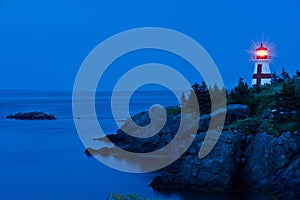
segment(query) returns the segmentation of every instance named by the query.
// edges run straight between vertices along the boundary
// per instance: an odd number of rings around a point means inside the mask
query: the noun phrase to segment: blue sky
[[[250,57],[246,50],[251,47],[251,40],[260,41],[264,32],[264,39],[275,43],[277,56],[272,63],[272,70],[280,71],[283,65],[291,73],[300,68],[300,0],[278,1],[213,1],[201,1],[197,0],[183,1],[170,0],[132,1],[60,0],[47,0],[43,1],[35,0],[20,1],[0,0],[0,61],[0,89],[27,89],[50,90],[71,90],[77,72],[83,60],[92,49],[102,41],[115,34],[128,29],[151,26],[163,27],[177,30],[190,36],[203,45],[217,64],[227,88],[233,87],[240,76],[250,83],[254,65],[249,61]],[[117,66],[108,77],[114,77],[113,72],[118,70]],[[190,72],[192,78],[193,72],[186,68],[186,75]],[[191,82],[197,81],[195,77]]]

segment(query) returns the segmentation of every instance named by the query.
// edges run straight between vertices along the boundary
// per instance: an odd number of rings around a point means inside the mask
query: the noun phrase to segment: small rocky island
[[[6,118],[10,119],[25,120],[54,120],[57,118],[52,114],[48,114],[43,112],[37,111],[39,112],[19,112],[15,114],[6,116]]]
[[[108,195],[106,199],[107,200],[159,200],[155,198],[150,198],[144,197],[138,194],[131,194],[127,195],[119,194],[114,194],[112,193]]]

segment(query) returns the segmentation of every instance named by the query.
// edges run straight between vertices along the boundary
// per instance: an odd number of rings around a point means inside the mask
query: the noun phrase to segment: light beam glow
[[[255,41],[251,40],[251,45],[250,49],[246,50],[248,53],[250,57],[249,60],[250,61],[252,62],[257,59],[266,59],[266,58],[271,60],[271,64],[274,60],[274,57],[276,57],[276,52],[274,43],[267,40]],[[265,46],[265,49],[258,50],[261,46],[262,43],[264,48]]]

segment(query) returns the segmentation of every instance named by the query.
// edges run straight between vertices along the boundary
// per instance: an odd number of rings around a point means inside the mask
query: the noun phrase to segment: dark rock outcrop
[[[266,134],[268,133],[260,133],[256,135],[246,153],[247,162],[246,163],[243,170],[243,176],[248,185],[256,190],[269,191],[280,194],[283,192],[295,195],[300,195],[299,186],[300,188],[300,136],[297,132],[295,133],[285,132],[280,137],[276,137]]]
[[[236,104],[231,104],[233,105],[228,105],[226,109],[226,116],[225,125],[229,125],[238,120],[241,120],[247,118],[250,114],[250,110],[248,106],[244,105]],[[199,132],[202,132],[207,131],[211,117],[216,117],[222,112],[224,112],[223,108],[218,110],[210,114],[202,115],[204,116],[200,117],[199,126]]]
[[[300,161],[300,136],[297,132],[293,134],[289,132],[284,133],[279,137],[275,137],[266,133],[260,133],[254,136],[252,135],[246,136],[242,134],[227,132],[223,132],[217,144],[207,157],[201,160],[197,157],[197,149],[199,149],[203,140],[202,133],[198,136],[186,155],[168,167],[166,171],[161,175],[154,178],[151,186],[157,189],[174,189],[197,190],[211,192],[238,191],[250,191],[265,192],[278,197],[291,198],[293,199],[300,196]]]
[[[162,174],[154,178],[150,185],[154,188],[160,190],[191,190],[211,192],[240,191],[249,191],[266,192],[277,197],[294,198],[300,195],[300,158],[300,136],[299,131],[292,133],[286,132],[277,137],[265,132],[254,135],[247,135],[233,131],[223,131],[215,147],[205,158],[201,159],[197,156],[200,149],[206,133],[202,132],[197,135],[193,143],[185,155],[163,170]],[[225,124],[231,124],[237,120],[246,119],[250,113],[248,106],[238,105],[229,105],[227,108],[227,114]],[[200,118],[200,122],[199,131],[207,129],[211,115],[216,115],[221,111],[217,111],[209,115],[205,115]]]
[[[28,120],[53,120],[57,118],[54,115],[45,113],[43,112],[20,112],[13,115],[9,115],[5,117],[9,119]]]
[[[291,160],[300,150],[300,136],[291,134],[290,132],[286,132],[279,137],[275,137],[266,133],[260,133],[256,135],[246,153],[247,161],[244,168],[243,172],[247,182],[252,185],[255,184],[272,173],[277,171],[281,169],[287,165]]]
[[[151,137],[145,138],[137,138],[129,135],[122,130],[118,130],[117,134],[113,134],[107,135],[108,139],[116,145],[121,148],[128,151],[140,153],[150,152],[154,151],[163,147],[167,144],[173,139],[176,134],[181,121],[181,113],[176,115],[167,115],[167,120],[165,126],[155,135]],[[237,120],[246,118],[250,113],[248,106],[236,104],[227,106],[226,120],[224,124],[230,124]],[[211,114],[205,115],[200,118],[199,122],[198,133],[207,131],[212,116],[215,117],[219,114],[225,110],[219,109]],[[150,123],[149,112],[142,112],[132,117],[132,120],[137,124],[141,126],[145,126]],[[106,155],[108,149],[100,149],[98,150],[92,149],[89,150],[94,154],[102,154],[104,150]],[[128,130],[134,131],[134,127],[130,127],[130,123],[125,122],[123,126]],[[169,107],[165,109],[173,109],[173,107]],[[96,140],[102,140],[103,138],[98,139]]]
[[[150,185],[154,188],[160,190],[189,190],[213,192],[253,191],[262,192],[266,192],[276,197],[293,198],[300,197],[300,158],[300,135],[299,131],[292,132],[286,132],[277,137],[266,132],[257,133],[248,135],[236,130],[231,130],[223,131],[216,145],[208,155],[202,159],[199,158],[199,152],[212,116],[216,116],[224,110],[217,110],[211,114],[200,117],[200,120],[198,132],[192,144],[182,157],[161,171],[161,175],[155,177]],[[175,135],[180,123],[180,114],[176,115],[168,116],[168,121],[161,131],[153,137],[147,138],[141,140],[131,136],[120,130],[116,135],[108,135],[108,138],[118,146],[129,151],[144,152],[149,152],[166,145]],[[247,106],[235,104],[227,106],[227,113],[225,125],[231,124],[238,120],[246,119],[250,115],[250,111]],[[143,112],[134,117],[133,120],[140,125],[147,125],[149,122],[149,117],[147,112]],[[106,148],[98,150],[89,149],[88,152],[107,154],[112,153]]]
[[[154,198],[150,198],[144,197],[138,194],[133,194],[125,195],[112,193],[108,195],[106,199],[109,200],[158,200]]]
[[[268,176],[259,181],[255,187],[258,190],[271,191],[278,196],[287,199],[299,199],[300,197],[300,188],[299,190],[300,184],[300,156],[298,153],[286,166],[281,169],[277,171],[275,171]]]
[[[177,132],[179,126],[180,120],[180,114],[175,116],[169,115],[166,117],[168,118],[164,127],[158,133],[151,137],[145,138],[139,138],[129,135],[121,130],[117,130],[117,134],[113,134],[107,135],[107,138],[116,145],[121,148],[128,151],[139,153],[151,152],[161,148],[167,144],[173,139]],[[147,126],[150,122],[149,112],[142,112],[132,117],[132,120],[137,124],[141,126]],[[103,154],[104,150],[106,155],[107,149],[102,148],[98,150],[92,149],[88,149],[94,154]],[[131,127],[131,125],[126,121],[122,127],[126,129],[131,131],[135,131],[135,127]],[[96,140],[103,140],[103,138],[99,138]],[[113,151],[113,148],[110,149]],[[156,129],[156,127],[153,128]]]
[[[202,133],[197,136],[193,144],[185,156],[184,156],[168,167],[166,171],[162,175],[155,177],[151,185],[154,189],[191,190],[213,192],[224,192],[228,190],[233,190],[235,186],[233,184],[241,162],[242,154],[241,143],[244,137],[240,134],[236,134],[230,131],[226,132],[223,132],[220,137],[217,144],[211,152],[204,159],[200,159],[198,155],[201,144],[204,139],[206,133]]]

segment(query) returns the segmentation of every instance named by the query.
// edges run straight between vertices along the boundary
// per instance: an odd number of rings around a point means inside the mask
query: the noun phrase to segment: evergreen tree
[[[198,94],[197,95],[196,93],[197,97],[199,103],[200,113],[204,113],[205,114],[210,113],[211,109],[211,101],[209,91],[207,86],[205,82],[203,81],[201,85],[200,90]]]
[[[299,77],[300,77],[300,72],[297,68],[296,72],[296,76]]]
[[[239,78],[238,85],[232,91],[231,89],[230,95],[229,93],[231,103],[236,103],[241,104],[248,105],[251,111],[254,111],[256,107],[255,104],[255,100],[254,95],[250,92],[250,88],[249,88],[247,83],[245,82],[244,82],[243,78]]]
[[[192,87],[193,91],[194,89],[195,94],[199,93],[200,89],[200,85],[197,83],[195,83]]]
[[[181,105],[181,107],[187,106],[186,105],[187,102],[184,92],[182,92],[180,101]]]
[[[281,82],[280,78],[277,74],[275,70],[271,75],[271,84],[275,84]]]
[[[249,88],[247,83],[243,81],[243,78],[239,78],[238,84],[239,85],[235,87],[233,91],[234,93],[234,98],[239,99],[241,99],[245,97],[248,97],[250,92],[249,93]]]
[[[287,80],[291,78],[290,77],[288,73],[288,71],[287,73],[284,67],[282,69],[281,76],[283,80]]]
[[[220,102],[221,100],[221,91],[215,83],[214,87],[209,89],[209,90],[211,93],[211,98],[214,98],[215,102]]]
[[[295,80],[294,79],[290,79],[289,81],[283,83],[282,88],[275,95],[275,102],[276,116],[278,120],[286,120],[291,117],[291,115],[290,117],[291,112],[299,112],[299,107],[298,98],[296,94]]]
[[[192,87],[193,90],[196,95],[198,101],[200,113],[203,114],[205,114],[210,113],[211,109],[211,103],[209,91],[205,82],[203,81],[200,86],[198,83],[195,83]],[[190,109],[193,109],[193,104],[190,100],[190,96],[187,101],[189,106],[192,106],[192,108],[188,108]]]
[[[300,122],[300,98],[299,87],[296,87],[296,105],[297,103],[296,108],[297,106],[296,113],[297,111],[296,115],[296,118],[297,122]]]
[[[224,87],[220,89],[215,83],[214,88],[210,88],[209,90],[210,92],[211,98],[213,98],[216,104],[218,104],[222,102],[226,97],[227,94],[225,89]]]

